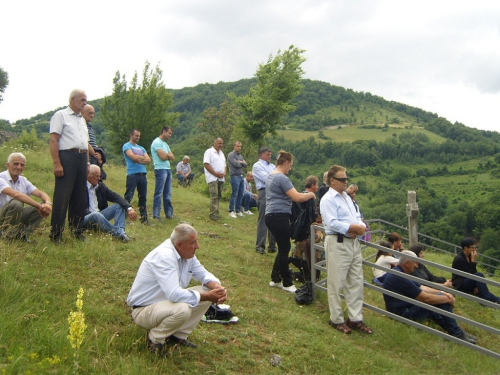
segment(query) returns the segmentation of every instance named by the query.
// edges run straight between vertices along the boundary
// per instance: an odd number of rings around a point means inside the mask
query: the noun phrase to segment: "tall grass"
[[[254,251],[256,215],[233,219],[226,214],[228,202],[221,202],[221,220],[215,222],[208,220],[209,198],[197,190],[203,190],[203,176],[197,176],[194,186],[187,188],[173,187],[173,204],[176,218],[148,228],[136,222],[127,222],[127,231],[136,241],[124,244],[107,235],[94,232],[88,233],[86,242],[81,244],[65,233],[64,245],[56,246],[49,241],[49,222],[45,221],[32,237],[33,244],[0,242],[0,374],[68,374],[73,372],[73,350],[68,341],[68,314],[74,307],[74,298],[81,286],[85,291],[83,310],[87,327],[78,358],[79,372],[93,374],[239,374],[243,373],[262,374],[427,374],[498,373],[498,361],[365,310],[365,320],[374,330],[372,337],[356,333],[346,337],[328,326],[329,315],[326,296],[321,292],[317,301],[308,307],[295,304],[293,295],[268,286],[274,254],[259,255]],[[125,301],[139,265],[146,254],[169,236],[173,227],[181,220],[191,222],[199,232],[200,248],[196,257],[227,286],[231,310],[241,319],[237,325],[200,324],[189,339],[199,345],[199,349],[183,349],[164,359],[153,356],[146,349],[145,332],[132,322]],[[53,191],[52,163],[47,149],[39,152],[25,151],[28,161],[25,175],[38,187],[51,195]],[[500,312],[460,301],[458,307],[467,316],[480,316],[481,320],[498,328],[500,324]],[[125,191],[125,168],[109,165],[106,170],[108,174],[107,186],[120,193]],[[493,350],[500,350],[497,336],[480,335],[479,343]],[[382,296],[367,290],[365,297],[368,303],[383,307]],[[151,213],[154,177],[149,173],[148,209]],[[272,354],[280,355],[284,361],[274,368],[269,361]],[[0,147],[0,160],[4,160],[13,149]],[[365,269],[366,278],[371,280],[371,269]]]

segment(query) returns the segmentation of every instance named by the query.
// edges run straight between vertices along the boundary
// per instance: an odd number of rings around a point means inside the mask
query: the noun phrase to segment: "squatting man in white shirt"
[[[142,262],[139,269],[126,302],[132,309],[131,315],[134,322],[140,327],[148,330],[147,341],[149,350],[159,356],[168,355],[169,349],[176,346],[198,347],[187,339],[212,303],[222,304],[227,298],[226,288],[221,285],[219,280],[202,266],[194,254],[199,249],[197,231],[191,226],[187,224],[179,224],[174,229],[169,239],[150,252]],[[201,285],[188,288],[191,278],[199,281]]]

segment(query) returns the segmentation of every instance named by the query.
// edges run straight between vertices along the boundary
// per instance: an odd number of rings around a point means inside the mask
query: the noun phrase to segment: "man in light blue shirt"
[[[160,217],[161,213],[162,199],[166,218],[170,220],[173,216],[173,207],[171,203],[171,190],[172,176],[170,164],[175,158],[168,145],[167,142],[172,136],[172,130],[169,126],[164,126],[159,137],[154,140],[151,145],[151,153],[154,165],[155,181],[155,188],[153,204],[153,218],[156,220],[161,221]]]
[[[259,159],[253,166],[252,170],[256,188],[258,191],[257,204],[259,216],[258,217],[256,238],[256,253],[265,254],[266,234],[268,238],[268,252],[272,253],[277,251],[275,240],[265,223],[266,196],[265,189],[265,184],[268,176],[275,169],[275,165],[270,162],[271,158],[271,150],[267,147],[262,147],[259,151]]]
[[[355,208],[352,200],[346,193],[348,180],[345,167],[334,165],[328,170],[328,181],[329,189],[320,202],[320,210],[326,234],[325,247],[328,275],[327,285],[330,314],[330,325],[344,334],[350,334],[352,328],[367,334],[373,334],[372,330],[364,324],[362,312],[363,304],[363,277],[361,248],[357,236],[362,236],[366,228]],[[343,289],[346,304],[348,308],[349,320],[345,324],[340,295]]]
[[[147,171],[145,165],[150,163],[151,159],[144,148],[138,144],[141,134],[138,129],[132,129],[130,132],[130,141],[124,144],[122,148],[127,167],[126,190],[124,197],[126,201],[130,203],[136,188],[138,192],[140,219],[142,224],[149,225],[146,205],[147,197]]]
[[[223,303],[227,297],[226,288],[222,287],[219,280],[202,266],[194,254],[198,248],[197,233],[193,227],[187,224],[179,224],[174,229],[169,239],[150,252],[142,262],[127,299],[127,303],[132,309],[132,319],[140,327],[148,330],[148,347],[150,351],[158,355],[168,354],[168,346],[178,345],[190,347],[197,347],[187,340],[188,336],[195,328],[209,307],[211,303]],[[189,287],[191,279],[199,281],[202,285]]]

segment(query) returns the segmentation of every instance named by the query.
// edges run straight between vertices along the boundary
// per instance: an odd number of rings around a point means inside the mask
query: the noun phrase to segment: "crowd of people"
[[[227,159],[222,151],[223,139],[217,138],[203,156],[204,173],[210,196],[209,219],[220,220],[219,208],[223,187],[228,168],[232,192],[228,206],[229,217],[234,218],[252,214],[251,208],[258,208],[255,250],[260,254],[269,253],[276,253],[268,286],[292,293],[297,291],[294,274],[289,267],[290,263],[297,265],[302,273],[301,281],[311,281],[311,264],[319,258],[311,259],[311,237],[324,243],[327,273],[327,291],[330,316],[329,325],[344,334],[350,334],[353,329],[368,335],[374,332],[363,321],[363,274],[360,238],[367,239],[367,225],[355,196],[359,187],[349,184],[346,168],[335,164],[325,171],[321,187],[317,176],[307,176],[302,193],[297,190],[287,176],[293,166],[293,154],[280,150],[273,163],[271,148],[260,147],[258,160],[250,167],[241,154],[242,142],[235,141]],[[137,128],[131,129],[129,141],[122,148],[127,170],[125,192],[123,197],[104,184],[106,155],[98,144],[91,124],[95,111],[82,90],[74,90],[70,95],[68,107],[56,112],[50,120],[50,145],[55,183],[53,199],[22,176],[28,162],[22,153],[10,153],[6,164],[7,170],[0,174],[0,227],[2,236],[9,240],[31,242],[29,236],[40,223],[51,215],[50,239],[56,244],[62,244],[66,217],[74,237],[85,242],[84,230],[98,229],[126,243],[134,239],[125,232],[126,218],[150,226],[147,209],[147,165],[153,162],[155,179],[153,207],[153,220],[160,222],[164,219],[173,219],[171,162],[176,159],[168,144],[173,134],[171,127],[164,126],[150,147],[151,155],[140,145],[141,133]],[[189,223],[177,224],[169,238],[149,253],[141,263],[127,300],[134,323],[147,330],[148,350],[164,356],[172,346],[197,347],[187,339],[211,304],[224,302],[227,297],[226,289],[217,278],[200,264],[195,255],[199,247],[197,231]],[[417,244],[405,251],[400,234],[393,233],[378,245],[399,252],[399,256],[380,249],[376,255],[373,281],[388,290],[452,313],[455,302],[453,295],[421,284],[384,269],[390,269],[477,296],[491,302],[500,303],[500,298],[491,293],[485,283],[455,273],[451,279],[434,276],[426,266],[416,260],[424,258],[424,248]],[[475,345],[477,338],[463,331],[452,318],[384,293],[384,300],[388,311],[412,320],[431,319],[451,335]],[[475,239],[467,238],[461,242],[462,252],[455,257],[452,268],[484,278],[484,274],[477,271],[477,247]],[[176,175],[180,186],[189,186],[195,176],[189,164],[190,157],[186,155],[176,166]],[[309,234],[311,223],[323,224],[324,233]],[[138,214],[130,203],[136,189],[138,194]],[[347,320],[341,302],[342,292],[347,308]],[[189,287],[191,279],[198,281],[202,285]],[[295,250],[289,259],[293,240]]]

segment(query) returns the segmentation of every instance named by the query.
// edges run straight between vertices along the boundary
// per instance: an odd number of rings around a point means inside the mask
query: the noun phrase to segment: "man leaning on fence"
[[[428,319],[432,320],[452,336],[456,337],[472,344],[476,344],[477,337],[468,334],[459,327],[455,319],[399,299],[388,295],[384,293],[384,299],[387,311],[414,321],[422,321]],[[385,289],[436,307],[448,312],[453,313],[453,308],[455,301],[453,295],[422,285],[417,282],[407,279],[401,276],[388,273],[384,280],[383,285]],[[410,275],[418,264],[416,255],[411,251],[403,249],[401,258],[399,260],[399,265],[393,269]]]

